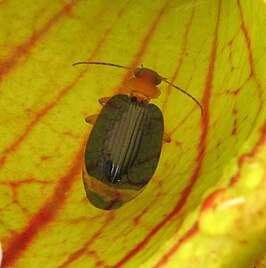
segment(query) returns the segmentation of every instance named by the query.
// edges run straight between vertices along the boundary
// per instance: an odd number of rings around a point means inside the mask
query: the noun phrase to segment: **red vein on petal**
[[[241,29],[244,35],[245,41],[246,41],[249,58],[250,68],[250,72],[249,79],[253,77],[259,91],[259,98],[260,100],[259,105],[260,103],[259,108],[254,118],[255,118],[251,127],[251,131],[253,130],[258,117],[261,110],[263,106],[264,101],[263,96],[264,90],[261,84],[258,80],[255,74],[254,59],[254,57],[252,51],[251,43],[251,39],[249,35],[248,29],[245,22],[243,13],[241,5],[240,0],[237,0],[237,3],[239,8],[241,23]]]
[[[74,159],[73,164],[70,168],[66,175],[59,180],[54,192],[51,197],[50,201],[46,202],[42,208],[40,208],[39,212],[33,217],[26,228],[22,232],[17,235],[13,237],[4,253],[3,266],[11,266],[11,264],[14,264],[27,248],[29,244],[40,231],[44,225],[46,225],[50,222],[56,217],[59,207],[61,208],[67,197],[68,196],[64,194],[69,191],[73,184],[77,175],[80,173],[82,165],[83,159],[84,150],[85,142],[83,143]]]
[[[142,45],[134,57],[135,59],[133,63],[132,62],[132,66],[136,66],[141,64],[141,59],[144,54],[147,50],[150,43],[157,27],[167,9],[168,6],[171,2],[171,0],[169,0],[164,3],[164,4],[153,21],[143,40],[141,41]]]
[[[171,137],[180,127],[181,129],[181,127],[191,115],[193,113],[194,109],[191,109],[193,110],[189,110],[191,111],[187,113],[185,117],[183,117],[182,121],[177,124],[172,130],[168,132],[168,135]]]
[[[77,250],[71,254],[69,256],[65,262],[57,267],[60,268],[67,267],[67,265],[68,265],[76,260],[81,256],[87,253],[88,251],[88,249],[102,233],[104,228],[113,220],[114,220],[115,215],[115,211],[110,211],[110,213],[108,213],[106,218],[102,225],[101,225],[96,233],[85,243],[81,249]]]
[[[18,63],[18,59],[30,53],[30,52],[34,47],[38,41],[42,39],[47,32],[54,27],[57,22],[66,14],[67,14],[66,10],[70,10],[81,0],[73,0],[69,2],[71,3],[66,4],[60,9],[58,13],[57,13],[40,29],[32,34],[25,42],[21,44],[16,46],[9,57],[4,61],[0,63],[0,81],[3,76],[8,74],[17,64]]]
[[[223,194],[224,194],[225,190],[226,189],[220,189],[216,190],[209,195],[205,200],[202,206],[201,205],[201,209],[200,214],[202,214],[211,209],[216,203],[219,197]]]
[[[240,157],[238,161],[238,170],[237,174],[235,174],[232,178],[230,182],[230,186],[231,186],[235,185],[238,181],[240,177],[241,167],[246,161],[248,159],[252,158],[257,153],[261,146],[263,146],[266,142],[266,123],[265,121],[261,129],[261,135],[259,139],[251,152],[245,154]]]
[[[2,6],[6,4],[6,2],[7,4],[9,0],[4,0],[0,1],[0,6]]]
[[[137,53],[134,55],[134,59],[132,63],[128,66],[132,66],[135,67],[140,65],[142,56],[145,54],[152,39],[156,29],[163,16],[166,11],[169,4],[170,2],[171,4],[171,0],[167,0],[159,11],[158,13],[152,22],[149,28],[144,37],[140,43],[142,44],[139,49]],[[128,71],[123,80],[121,81],[120,86],[120,87],[124,85],[129,79],[132,75],[132,71]]]
[[[84,148],[86,143],[84,142],[76,158],[76,162],[75,163],[68,174],[59,181],[58,186],[53,195],[50,202],[45,204],[39,211],[28,225],[28,228],[16,236],[11,240],[10,245],[5,253],[5,257],[3,261],[3,265],[8,265],[15,262],[18,257],[23,253],[22,251],[26,248],[29,242],[36,236],[43,226],[47,224],[55,217],[58,210],[62,205],[66,198],[67,197],[62,194],[70,189],[74,182],[73,178],[81,168],[83,160]],[[35,124],[37,124],[43,116],[49,112],[59,101],[80,79],[86,72],[86,70],[80,72],[79,76],[73,81],[71,85],[62,90],[53,103],[50,104],[38,113],[38,114],[32,122],[26,129],[22,135],[23,137],[22,139],[20,138],[12,144],[9,148],[8,152],[12,153],[15,149],[28,135]],[[109,34],[112,32],[113,25],[107,29],[102,37],[98,42],[94,50],[91,54],[90,59],[92,59],[96,55]],[[6,159],[6,155],[4,158],[0,159],[0,165],[4,163]],[[118,14],[117,21],[124,11],[122,9]],[[124,8],[125,11],[126,4]],[[130,2],[129,0],[127,4]]]
[[[218,3],[217,20],[214,32],[213,44],[210,55],[210,62],[208,72],[206,77],[205,86],[204,92],[202,100],[202,104],[204,109],[204,113],[202,117],[202,131],[198,148],[198,155],[196,161],[197,164],[189,182],[188,186],[182,191],[181,196],[173,210],[158,224],[151,230],[143,240],[117,263],[110,267],[122,267],[126,263],[142,249],[153,237],[157,233],[171,220],[180,212],[183,207],[197,180],[200,175],[204,158],[204,154],[206,149],[207,136],[208,132],[209,114],[209,104],[211,93],[215,62],[216,58],[217,49],[218,31],[220,22],[221,8],[221,0]]]
[[[250,76],[253,76],[255,72],[254,71],[254,58],[252,53],[251,44],[251,39],[250,39],[248,31],[246,26],[244,22],[244,18],[243,13],[240,2],[241,1],[237,0],[238,5],[239,7],[241,23],[241,29],[244,35],[247,45],[249,57],[250,65]]]
[[[197,233],[198,229],[198,224],[196,223],[177,243],[173,245],[169,251],[162,257],[154,267],[157,268],[161,267],[167,263],[173,254],[175,254],[178,249],[181,245],[181,243]],[[253,157],[256,153],[258,153],[260,149],[266,142],[266,121],[261,129],[261,135],[256,144],[251,152],[242,157],[239,161],[239,170],[247,158]],[[224,194],[226,189],[218,189],[207,197],[201,208],[201,210],[200,214],[204,213],[206,211],[204,210],[209,210],[217,203],[217,199],[223,194]],[[232,187],[235,182],[231,181],[228,187]],[[238,175],[240,175],[239,172]]]
[[[6,148],[2,154],[3,155],[0,159],[0,167],[4,165],[8,156],[12,155],[13,152],[14,154],[16,150],[19,145],[25,140],[32,130],[37,123],[39,123],[44,116],[53,108],[57,105],[62,98],[72,89],[79,80],[81,77],[79,76],[73,83],[62,90],[56,98],[45,107],[37,113],[33,120],[27,125],[25,129],[19,137],[11,144]]]
[[[237,174],[232,177],[229,183],[228,188],[233,186],[237,183],[240,176],[241,168],[245,163],[247,159],[248,160],[258,154],[260,150],[266,143],[266,122],[264,122],[264,124],[262,128],[261,129],[261,134],[259,138],[253,148],[253,150],[248,153],[246,153],[239,158],[238,163],[238,169]],[[205,210],[209,210],[216,204],[219,197],[220,196],[225,192],[227,188],[223,188],[215,191],[208,196],[205,200],[201,208],[201,214],[205,212]]]
[[[242,156],[239,160],[238,164],[239,168],[238,168],[240,171],[240,167],[244,164],[245,160],[250,158],[254,156],[266,142],[266,121],[261,129],[261,135],[259,139],[251,152]],[[188,234],[194,234],[196,233],[192,231],[195,227],[199,228],[197,227],[199,226],[194,226],[185,236],[168,251],[154,267],[161,267],[168,262],[170,258],[176,251],[180,245],[181,241],[183,242],[186,239],[182,239],[185,237],[189,236],[192,236]],[[224,193],[226,189],[218,189],[218,190],[210,194],[206,199],[202,206],[200,215],[201,214],[205,212],[205,210],[211,209],[213,205],[215,205],[217,199]],[[237,175],[234,176],[230,182],[229,187],[232,187],[236,182],[236,177],[238,178],[240,175],[239,171]]]
[[[195,14],[195,9],[197,2],[195,2],[188,22],[185,26],[186,27],[184,35],[183,40],[181,51],[181,55],[180,55],[176,70],[175,71],[173,76],[170,81],[172,84],[175,81],[179,74],[179,72],[183,64],[185,55],[186,55],[186,51],[188,42],[188,38],[191,27]],[[164,111],[165,111],[169,96],[169,95],[172,90],[172,86],[168,85],[166,89],[167,94],[162,106],[161,110]]]
[[[169,261],[169,260],[172,256],[172,255],[176,253],[176,252],[182,244],[182,243],[186,241],[196,234],[198,231],[199,230],[198,225],[196,222],[193,227],[186,233],[185,234],[182,238],[178,240],[164,256],[160,259],[156,265],[154,265],[154,268],[158,268],[164,266],[162,265],[166,265]]]
[[[57,97],[45,107],[43,109],[36,113],[36,115],[32,121],[27,125],[25,129],[19,137],[4,150],[1,157],[0,158],[0,167],[4,165],[6,161],[7,157],[14,153],[17,148],[26,138],[30,133],[34,127],[38,123],[39,123],[44,116],[57,105],[64,96],[67,95],[70,90],[74,88],[79,81],[84,75],[86,72],[87,74],[88,69],[83,69],[79,74],[74,81],[66,87],[59,93]],[[91,61],[97,54],[103,45],[108,36],[112,31],[113,27],[113,23],[104,33],[102,37],[100,38],[95,46],[95,47],[87,61]],[[119,12],[118,12],[116,20],[114,23],[119,19],[126,9],[126,5],[130,2],[129,0]]]

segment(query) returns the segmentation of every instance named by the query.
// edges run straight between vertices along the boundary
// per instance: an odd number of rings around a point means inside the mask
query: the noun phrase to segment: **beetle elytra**
[[[163,81],[169,84],[188,96],[198,105],[203,113],[203,109],[201,105],[192,95],[180,88],[174,85],[154,71],[143,67],[134,69],[127,67],[111,63],[99,62],[77,62],[72,65],[87,64],[94,64],[111,66],[134,70],[134,77],[129,80],[127,84],[127,94],[117,94],[112,97],[99,99],[99,102],[104,105],[99,115],[92,115],[87,117],[86,121],[94,125],[91,132],[86,148],[83,170],[83,180],[87,196],[91,203],[98,208],[106,210],[118,208],[141,193],[153,175],[157,167],[161,151],[162,141],[170,142],[170,137],[164,133],[164,124],[162,112],[156,105],[148,103],[150,100],[156,98],[160,95],[160,91],[157,86]]]

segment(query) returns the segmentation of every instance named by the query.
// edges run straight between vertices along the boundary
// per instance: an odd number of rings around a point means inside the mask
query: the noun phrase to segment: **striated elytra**
[[[172,84],[154,71],[150,69],[141,67],[134,69],[134,77],[129,80],[126,87],[128,94],[119,94],[109,98],[103,98],[98,101],[104,105],[99,115],[92,115],[87,117],[86,121],[94,125],[87,144],[85,152],[83,171],[83,180],[88,200],[96,207],[105,210],[115,209],[120,207],[140,194],[152,177],[157,167],[160,156],[163,141],[170,142],[170,137],[164,133],[164,124],[162,112],[155,104],[149,104],[150,99],[156,98],[160,95],[160,91],[157,86],[163,81],[169,84],[182,92],[194,100],[200,108],[203,114],[203,108],[196,99],[184,90]],[[122,68],[131,69],[131,68],[115,64],[102,62],[79,62],[72,65],[85,64],[95,64],[112,66]]]
[[[99,115],[97,120],[94,125],[87,144],[85,154],[84,179],[84,183],[88,198],[95,206],[104,209],[116,208],[137,196],[149,181],[154,173],[157,166],[161,150],[161,146],[163,137],[163,119],[162,114],[158,107],[147,102],[139,103],[132,97],[125,95],[114,95],[105,105]]]

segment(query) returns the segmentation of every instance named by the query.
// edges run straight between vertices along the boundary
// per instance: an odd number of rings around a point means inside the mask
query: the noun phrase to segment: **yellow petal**
[[[193,0],[181,1],[85,1],[78,0],[25,2],[14,0],[0,2],[0,134],[0,236],[3,252],[3,267],[200,267],[249,267],[263,264],[262,258],[266,250],[266,189],[266,92],[265,51],[266,33],[266,10],[265,1],[236,0],[232,1]],[[163,145],[162,154],[156,173],[147,187],[138,197],[119,209],[112,211],[102,211],[92,206],[86,198],[81,176],[84,150],[91,127],[84,122],[85,116],[98,113],[100,109],[97,99],[123,92],[123,86],[132,73],[125,70],[101,66],[71,66],[74,62],[86,60],[105,61],[135,67],[141,64],[156,71],[161,75],[190,93],[202,103],[204,111],[202,118],[198,108],[191,99],[165,84],[160,85],[161,96],[153,102],[162,109],[165,121],[165,131],[173,139],[171,143]]]

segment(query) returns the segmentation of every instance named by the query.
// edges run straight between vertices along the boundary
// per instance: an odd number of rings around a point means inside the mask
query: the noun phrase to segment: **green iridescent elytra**
[[[164,127],[162,114],[159,108],[153,104],[149,104],[146,102],[137,102],[135,98],[121,94],[114,96],[105,104],[98,117],[91,132],[86,148],[85,155],[85,162],[84,173],[85,171],[88,179],[84,181],[87,197],[97,208],[106,209],[116,208],[138,195],[150,180],[156,169],[160,155],[163,137],[163,131]],[[94,180],[94,185],[91,181]],[[98,184],[95,180],[98,180]]]

